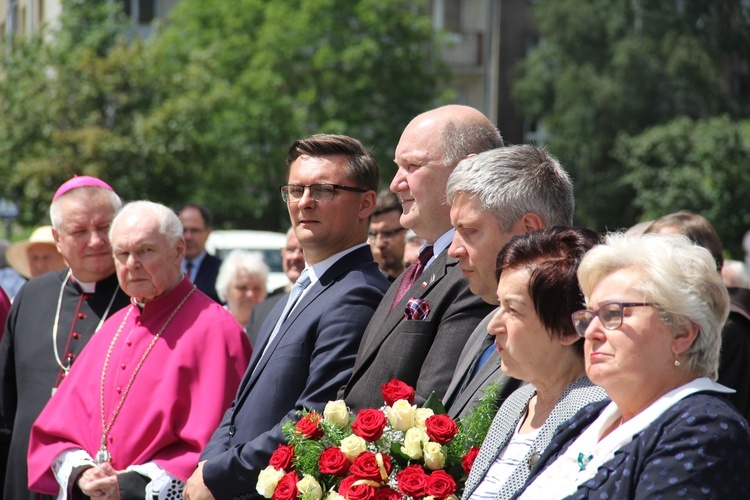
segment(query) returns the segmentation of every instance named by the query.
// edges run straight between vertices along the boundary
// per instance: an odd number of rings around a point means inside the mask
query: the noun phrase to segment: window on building
[[[444,26],[445,30],[450,32],[459,33],[462,31],[462,11],[461,0],[444,0]]]
[[[155,14],[155,0],[138,0],[138,24],[147,24],[154,20]]]

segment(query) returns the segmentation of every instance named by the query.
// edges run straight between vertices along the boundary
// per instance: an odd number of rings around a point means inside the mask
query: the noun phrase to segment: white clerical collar
[[[80,280],[73,275],[71,276],[75,282],[81,289],[85,293],[93,294],[96,290],[96,282],[85,282]]]

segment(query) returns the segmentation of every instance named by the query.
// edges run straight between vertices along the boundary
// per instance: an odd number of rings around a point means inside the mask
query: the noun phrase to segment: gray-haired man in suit
[[[531,145],[520,145],[491,150],[461,161],[451,175],[447,184],[447,198],[451,206],[451,221],[456,230],[448,254],[459,260],[459,267],[469,281],[471,291],[489,304],[497,305],[497,293],[496,261],[498,253],[513,236],[530,232],[554,225],[571,225],[574,207],[573,186],[559,162],[544,149]],[[487,333],[487,324],[494,313],[494,309],[475,329],[464,347],[443,401],[451,417],[463,416],[476,405],[491,383],[501,384],[500,397],[504,398],[519,386],[519,381],[503,376],[493,337]]]

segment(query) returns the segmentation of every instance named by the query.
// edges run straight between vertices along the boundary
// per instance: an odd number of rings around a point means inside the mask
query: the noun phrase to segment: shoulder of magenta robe
[[[114,469],[154,461],[177,479],[186,480],[194,470],[200,453],[231,403],[248,362],[251,348],[241,327],[226,310],[197,289],[183,305],[144,361],[131,386],[117,417],[108,434],[107,445]],[[101,330],[89,343],[66,379],[51,399],[33,426],[29,451],[29,489],[55,495],[59,487],[50,469],[54,458],[67,449],[85,449],[92,457],[100,449],[103,428],[100,401],[102,372],[113,337],[121,330],[108,360],[104,387],[105,419],[109,423],[135,369],[156,334],[194,286],[185,278],[177,287],[146,305],[142,311],[134,305],[125,308],[106,321]]]

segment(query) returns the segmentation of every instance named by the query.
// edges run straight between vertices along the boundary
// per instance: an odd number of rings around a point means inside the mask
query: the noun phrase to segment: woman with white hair
[[[234,250],[224,259],[217,276],[216,289],[219,296],[225,302],[227,308],[243,328],[247,326],[253,307],[267,297],[266,284],[269,268],[264,262],[262,257],[259,253]]]
[[[585,255],[577,274],[588,308],[571,315],[576,330],[584,339],[586,371],[589,379],[606,390],[612,402],[595,403],[581,410],[567,425],[561,427],[534,470],[520,498],[750,498],[750,481],[746,478],[750,467],[750,429],[747,422],[723,396],[732,390],[716,383],[722,326],[728,314],[729,298],[710,253],[681,236],[649,235],[634,238],[615,233]]]

